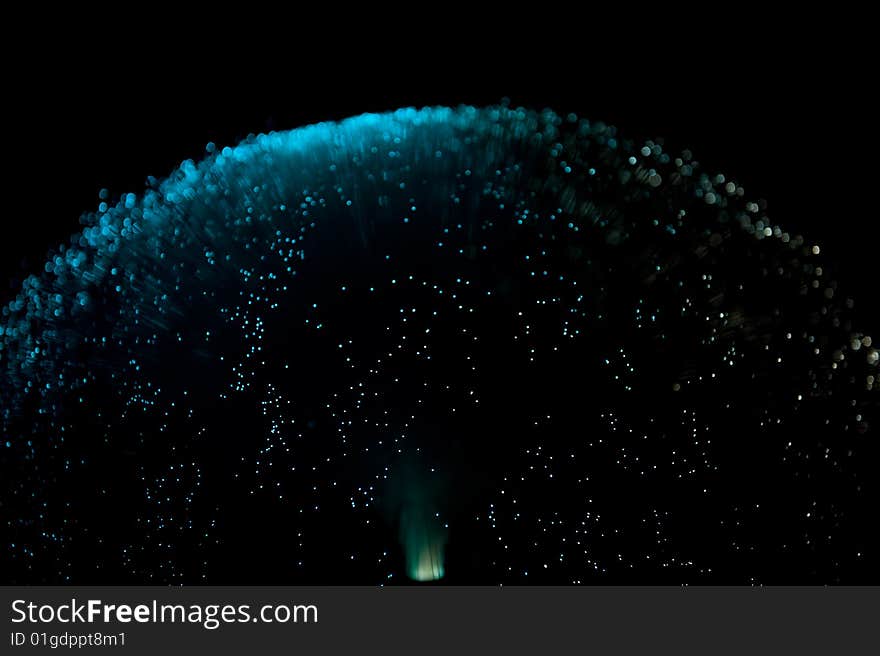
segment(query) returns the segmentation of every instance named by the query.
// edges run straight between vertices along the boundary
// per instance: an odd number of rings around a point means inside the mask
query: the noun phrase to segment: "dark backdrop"
[[[245,20],[234,31],[167,34],[160,29],[135,38],[127,25],[95,30],[80,21],[50,32],[40,23],[10,26],[18,38],[5,59],[5,209],[0,239],[0,303],[11,299],[25,274],[39,270],[46,252],[78,228],[78,216],[97,207],[99,189],[108,188],[113,199],[125,192],[142,190],[147,176],[165,177],[182,159],[201,157],[208,142],[232,146],[248,134],[411,105],[496,103],[507,96],[514,105],[552,108],[615,124],[631,139],[665,137],[669,151],[689,147],[710,171],[721,171],[745,185],[749,198],[767,198],[772,220],[819,243],[836,264],[843,292],[859,298],[866,332],[876,331],[880,315],[874,305],[879,228],[874,201],[876,100],[870,45],[859,17],[799,16],[798,23],[767,24],[764,17],[728,23],[705,17],[695,26],[682,22],[674,31],[659,24],[631,25],[626,18],[612,23],[559,16],[552,31],[534,25],[465,29],[461,20],[428,35],[420,21],[403,41],[391,23],[383,30],[366,30],[357,41],[318,23],[306,43],[303,26],[280,37],[264,35]]]

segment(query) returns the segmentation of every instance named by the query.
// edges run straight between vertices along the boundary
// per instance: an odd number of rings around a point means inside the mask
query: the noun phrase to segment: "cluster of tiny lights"
[[[0,512],[6,583],[285,583],[445,581],[470,583],[838,582],[872,567],[870,482],[877,453],[878,344],[855,321],[855,302],[833,278],[819,245],[772,222],[762,200],[751,200],[737,180],[705,169],[689,151],[667,153],[662,140],[630,141],[604,122],[506,106],[410,109],[250,137],[236,147],[208,147],[203,162],[186,161],[169,177],[117,200],[102,192],[98,210],[82,217],[82,230],[56,249],[0,314]]]

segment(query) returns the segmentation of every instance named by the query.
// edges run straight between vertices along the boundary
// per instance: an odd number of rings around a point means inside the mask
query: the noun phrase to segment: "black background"
[[[337,23],[326,20],[265,32],[279,17],[248,18],[224,28],[184,27],[162,20],[138,33],[139,20],[105,17],[100,26],[79,15],[50,26],[39,20],[9,25],[15,44],[6,46],[5,212],[0,240],[0,302],[9,301],[25,274],[39,270],[47,251],[78,229],[78,216],[97,207],[99,189],[107,187],[112,195],[142,190],[147,176],[165,177],[182,159],[202,157],[206,142],[232,146],[248,134],[403,106],[492,104],[507,96],[514,105],[553,109],[615,124],[629,137],[664,137],[673,150],[688,148],[713,171],[720,171],[744,184],[748,196],[768,199],[770,219],[823,245],[847,290],[862,298],[861,310],[878,317],[866,301],[877,273],[874,260],[880,230],[871,203],[874,194],[877,102],[872,91],[873,68],[866,22],[857,17],[814,13],[772,23],[767,15],[710,16],[700,13],[635,22],[632,17],[554,16],[549,26],[525,16],[517,27],[460,20],[448,10],[439,18],[374,25],[351,18],[354,37],[339,31]]]
[[[711,17],[695,13],[663,23],[554,14],[549,28],[526,17],[520,26],[473,25],[460,16],[436,25],[432,18],[403,15],[405,27],[391,22],[378,27],[360,23],[339,5],[337,22],[283,24],[278,35],[263,30],[280,16],[245,17],[233,28],[156,29],[135,37],[131,20],[98,27],[81,20],[49,30],[40,22],[9,27],[17,38],[5,57],[5,209],[0,239],[0,303],[11,299],[26,274],[39,271],[48,250],[78,230],[78,216],[97,207],[99,189],[108,188],[114,201],[121,193],[142,191],[147,176],[165,177],[182,159],[202,157],[207,142],[232,146],[249,134],[406,106],[497,103],[506,96],[513,105],[552,109],[614,124],[630,139],[665,137],[668,152],[689,147],[710,172],[723,172],[745,186],[748,198],[766,198],[772,221],[821,245],[846,294],[855,296],[867,333],[876,332],[880,313],[875,305],[876,255],[880,229],[875,214],[877,104],[867,18],[799,14],[797,21],[769,23],[766,16]],[[357,39],[336,30],[343,14],[360,35]]]

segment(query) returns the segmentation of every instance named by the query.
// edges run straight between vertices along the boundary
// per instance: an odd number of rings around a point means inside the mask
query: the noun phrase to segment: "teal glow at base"
[[[406,571],[409,578],[419,582],[433,581],[443,578],[445,573],[444,564],[444,552],[447,536],[446,528],[435,509],[435,504],[430,501],[431,496],[425,485],[413,485],[407,491],[408,495],[400,515],[400,537],[406,560]]]
[[[424,582],[436,580],[443,578],[444,574],[442,545],[438,544],[425,544],[416,553],[407,553],[407,573],[410,579],[420,582]]]

